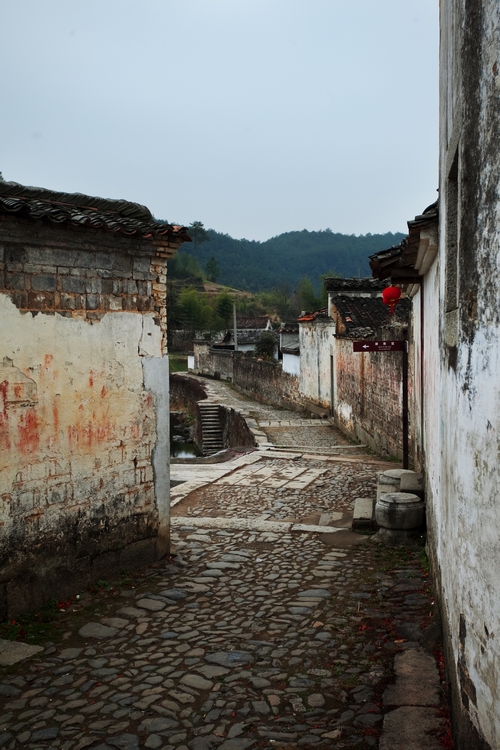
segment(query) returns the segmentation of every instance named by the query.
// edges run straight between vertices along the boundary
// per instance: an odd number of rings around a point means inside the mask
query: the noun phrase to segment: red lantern
[[[383,290],[382,295],[382,300],[384,304],[388,305],[390,310],[390,314],[393,315],[394,309],[401,296],[401,288],[393,286],[389,286]]]

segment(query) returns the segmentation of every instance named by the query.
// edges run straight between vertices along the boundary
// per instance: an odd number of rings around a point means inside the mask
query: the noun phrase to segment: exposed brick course
[[[50,226],[21,217],[0,214],[0,292],[8,294],[16,306],[23,311],[64,314],[73,313],[90,321],[100,320],[106,312],[153,312],[163,335],[163,351],[166,352],[166,262],[182,242],[175,240],[160,244],[146,240],[113,235],[87,227],[83,232],[80,227]]]

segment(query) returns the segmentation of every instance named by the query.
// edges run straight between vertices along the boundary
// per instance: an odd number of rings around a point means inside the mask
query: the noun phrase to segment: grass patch
[[[187,356],[177,355],[169,355],[169,367],[170,373],[183,372],[188,371],[187,361],[188,362]]]
[[[32,612],[20,615],[15,619],[0,624],[0,639],[26,642],[37,645],[48,640],[52,640],[55,630],[59,630],[56,622],[59,617],[60,610],[64,608],[67,603],[63,602],[58,602],[54,599],[48,602],[43,608],[36,612]]]

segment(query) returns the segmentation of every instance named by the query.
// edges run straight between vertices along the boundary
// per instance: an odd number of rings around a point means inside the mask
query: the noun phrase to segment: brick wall
[[[402,457],[402,352],[354,353],[352,339],[337,338],[335,344],[335,422],[347,434],[380,453],[398,457]],[[377,338],[388,338],[387,331],[379,334]],[[412,440],[410,442],[410,456],[413,450]],[[410,380],[409,384],[410,390],[412,385]]]
[[[92,228],[54,227],[22,217],[0,214],[0,292],[7,293],[18,309],[24,311],[54,313],[69,317],[82,317],[91,321],[100,320],[108,312],[152,312],[156,323],[162,331],[162,349],[166,354],[166,259],[180,246],[180,242],[172,241],[160,249],[147,240],[114,235]]]

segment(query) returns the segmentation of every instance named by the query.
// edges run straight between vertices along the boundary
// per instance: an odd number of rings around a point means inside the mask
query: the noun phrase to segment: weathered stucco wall
[[[138,351],[146,328],[154,339],[154,348],[160,353],[160,329],[150,320],[127,312],[107,316],[98,324],[58,316],[22,314],[5,295],[0,295],[0,313],[3,329],[0,345],[0,387],[2,398],[0,417],[0,470],[2,543],[0,561],[0,580],[7,584],[2,606],[11,614],[43,601],[57,579],[63,577],[56,567],[68,567],[68,588],[74,590],[76,579],[81,587],[98,569],[100,578],[126,567],[127,552],[119,560],[110,555],[108,566],[102,556],[114,549],[122,549],[139,540],[154,540],[158,530],[158,515],[155,502],[151,454],[156,444],[156,414],[154,398],[143,386],[142,358]],[[151,559],[156,550],[146,543],[139,554]],[[32,566],[38,570],[34,576],[27,572]]]
[[[345,433],[360,441],[379,453],[400,457],[402,453],[402,352],[379,352],[369,353],[353,352],[353,339],[336,338],[335,347],[335,422]],[[380,335],[380,339],[395,338],[394,331],[389,337],[386,332]],[[412,455],[413,447],[410,440],[410,455]]]
[[[0,231],[0,318],[3,324],[0,345],[0,616],[12,616],[40,605],[54,596],[62,598],[83,589],[91,580],[110,577],[164,555],[169,549],[169,467],[168,358],[164,356],[166,325],[164,293],[166,262],[149,243],[87,230],[52,227],[20,217],[2,216]]]
[[[318,318],[310,323],[301,323],[299,328],[300,334],[300,391],[304,399],[308,400],[326,409],[331,409],[331,380],[330,349],[335,331],[334,323],[330,318],[326,319]]]
[[[431,551],[445,626],[448,672],[453,694],[453,716],[458,750],[500,747],[500,638],[500,602],[498,529],[500,525],[500,479],[498,465],[500,442],[500,189],[500,8],[496,0],[465,0],[461,3],[444,0],[441,5],[440,211],[439,304],[439,356],[438,381],[426,387],[426,454]]]

